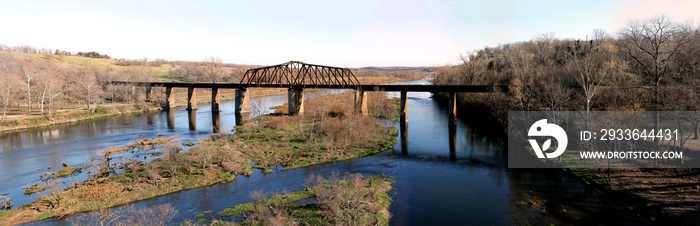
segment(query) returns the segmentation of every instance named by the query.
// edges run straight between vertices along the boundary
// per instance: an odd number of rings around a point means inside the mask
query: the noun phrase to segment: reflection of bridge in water
[[[132,86],[132,93],[136,85],[146,87],[146,99],[150,100],[153,87],[164,87],[166,96],[164,108],[170,109],[174,102],[173,88],[187,88],[188,92],[187,106],[190,130],[196,130],[196,112],[197,106],[195,92],[195,88],[202,88],[211,89],[211,105],[213,130],[217,134],[220,130],[220,106],[219,89],[235,89],[235,108],[236,124],[241,124],[243,116],[250,112],[249,99],[247,92],[247,88],[288,88],[288,106],[290,115],[304,114],[303,90],[309,88],[336,89],[355,89],[354,111],[359,114],[367,114],[367,100],[364,93],[375,91],[400,92],[400,132],[402,153],[407,154],[408,120],[407,92],[445,92],[449,93],[448,111],[449,115],[450,156],[454,159],[456,140],[456,93],[461,92],[477,93],[498,92],[504,92],[508,90],[508,86],[500,85],[401,85],[394,84],[380,85],[364,85],[360,83],[350,69],[302,63],[297,61],[291,61],[282,64],[251,69],[247,70],[239,83],[189,83],[167,82],[141,82],[111,81],[110,85],[117,85]],[[174,113],[168,112],[168,125],[174,125]]]

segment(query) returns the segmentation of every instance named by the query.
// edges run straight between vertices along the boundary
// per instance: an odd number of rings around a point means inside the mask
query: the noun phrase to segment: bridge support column
[[[448,102],[449,108],[449,116],[448,118],[450,127],[451,126],[456,126],[457,116],[456,93],[454,92],[450,92],[449,95],[449,104]]]
[[[455,161],[456,157],[456,125],[457,120],[456,115],[457,111],[456,100],[456,93],[454,92],[450,92],[449,95],[449,115],[448,117],[449,135],[450,159]]]
[[[213,132],[216,133],[220,133],[221,126],[220,121],[220,114],[217,110],[217,112],[212,112],[212,122]]]
[[[218,94],[218,88],[212,88],[212,92],[211,111],[214,112],[219,112],[220,110],[220,98]]]
[[[402,123],[406,123],[408,121],[407,106],[407,91],[401,91],[400,98],[400,120]]]
[[[170,109],[170,108],[174,107],[174,96],[172,92],[172,88],[174,87],[166,87],[166,100],[165,107],[166,109]]]
[[[193,87],[188,87],[188,99],[187,110],[192,110],[197,109],[196,97],[195,88]]]
[[[237,88],[235,92],[235,114],[239,114],[243,113],[250,112],[249,98],[247,95],[247,88]]]
[[[130,98],[128,99],[135,101],[136,101],[136,86],[131,86],[130,95],[129,94]]]
[[[146,102],[150,102],[151,99],[150,98],[151,96],[152,86],[147,86],[146,89]]]
[[[304,110],[303,99],[303,89],[301,88],[291,88],[289,89],[288,90],[288,100],[289,114],[292,115],[299,115],[303,114]]]
[[[367,98],[365,98],[365,96],[366,92],[360,88],[359,87],[356,91],[355,96],[355,110],[356,114],[368,115],[367,102]]]

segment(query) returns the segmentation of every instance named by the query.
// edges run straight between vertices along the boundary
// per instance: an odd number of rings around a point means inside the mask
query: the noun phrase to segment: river
[[[200,213],[206,218],[217,218],[215,213],[234,205],[251,201],[249,193],[258,189],[270,193],[299,190],[305,187],[305,178],[312,174],[330,175],[334,171],[341,173],[361,173],[366,176],[384,174],[396,180],[390,195],[394,201],[390,207],[392,216],[390,223],[394,225],[416,224],[421,225],[446,224],[452,225],[475,224],[480,225],[537,224],[586,222],[599,223],[608,216],[608,203],[602,201],[602,195],[576,179],[561,173],[552,173],[540,170],[512,170],[507,168],[504,143],[480,133],[461,121],[457,122],[455,154],[450,154],[447,111],[434,101],[431,93],[408,93],[408,125],[406,145],[400,140],[394,148],[372,156],[284,171],[277,169],[267,175],[258,170],[248,177],[241,176],[233,182],[184,191],[135,203],[134,207],[138,209],[169,203],[178,211],[175,221],[194,220]],[[35,184],[41,172],[60,169],[63,161],[70,166],[85,166],[96,153],[109,147],[129,145],[137,137],[148,137],[182,135],[178,142],[194,142],[211,134],[217,117],[211,113],[209,105],[200,105],[194,116],[196,123],[193,129],[189,119],[191,115],[183,109],[135,114],[9,133],[0,135],[0,194],[11,198],[15,207],[36,200],[39,194],[23,195],[22,187]],[[234,102],[221,103],[220,132],[229,133],[235,124]],[[252,98],[251,102],[262,101],[268,108],[286,103],[286,95]],[[33,223],[38,225],[69,224],[65,219],[52,219]],[[323,90],[305,93],[305,97],[342,92],[338,91]],[[74,181],[84,180],[86,172],[70,179]],[[405,84],[425,84],[426,80],[417,80]],[[546,203],[546,208],[537,208],[537,203]]]

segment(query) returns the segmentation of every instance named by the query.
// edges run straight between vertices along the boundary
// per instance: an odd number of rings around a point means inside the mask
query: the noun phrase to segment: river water
[[[398,225],[416,224],[421,225],[447,224],[452,225],[474,224],[479,225],[574,223],[588,222],[599,223],[608,217],[608,204],[602,201],[602,195],[574,178],[556,173],[533,170],[507,170],[504,143],[476,131],[461,121],[457,123],[455,153],[450,155],[447,111],[432,99],[431,93],[408,93],[408,124],[406,144],[401,139],[394,148],[372,156],[284,171],[277,169],[267,175],[258,170],[248,177],[241,176],[233,182],[184,191],[135,203],[134,208],[148,208],[169,202],[178,212],[175,221],[193,220],[200,214],[209,219],[218,217],[214,214],[231,206],[251,201],[249,193],[258,189],[268,193],[299,190],[305,187],[305,178],[312,174],[330,175],[334,171],[341,173],[361,173],[366,176],[384,174],[396,180],[390,195],[394,201],[389,209],[392,214],[391,224]],[[210,135],[218,123],[220,132],[230,132],[235,124],[234,105],[233,101],[222,103],[219,118],[211,113],[209,105],[200,105],[194,116],[183,109],[135,114],[4,134],[0,138],[0,194],[11,198],[15,207],[36,200],[39,194],[24,195],[21,187],[39,183],[34,181],[50,166],[53,172],[62,167],[62,161],[71,166],[85,166],[96,153],[109,147],[129,145],[136,137],[146,137],[183,135],[179,142],[193,142]],[[269,107],[286,104],[286,95],[251,99],[251,103],[259,101]],[[65,219],[52,219],[33,223],[38,225],[69,224]],[[342,92],[326,90],[305,93],[305,97]],[[84,180],[86,172],[70,179],[74,181]],[[407,84],[426,84],[425,80],[407,82]],[[195,127],[189,120],[191,116],[196,119]]]

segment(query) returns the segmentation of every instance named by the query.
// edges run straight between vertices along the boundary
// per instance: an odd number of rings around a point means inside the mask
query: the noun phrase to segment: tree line
[[[144,68],[127,67],[122,69],[102,68],[90,64],[90,61],[86,61],[86,65],[82,66],[63,64],[50,57],[33,57],[14,54],[10,52],[0,52],[0,108],[2,115],[0,121],[4,121],[11,108],[16,108],[18,112],[23,108],[30,112],[34,110],[46,115],[50,118],[55,113],[56,109],[68,104],[83,104],[89,109],[94,110],[99,103],[106,99],[114,101],[125,101],[135,98],[126,87],[104,87],[105,81],[116,80],[141,81],[153,81],[153,72]]]
[[[462,56],[462,64],[440,68],[436,74],[434,84],[490,84],[509,85],[510,91],[505,94],[461,94],[463,104],[489,110],[489,116],[505,125],[508,111],[517,110],[531,111],[552,110],[617,111],[634,110],[683,111],[697,111],[700,105],[700,28],[690,23],[674,23],[667,16],[663,15],[643,20],[632,20],[615,35],[596,28],[588,40],[559,39],[552,34],[543,34],[529,41],[506,44],[477,50]]]

